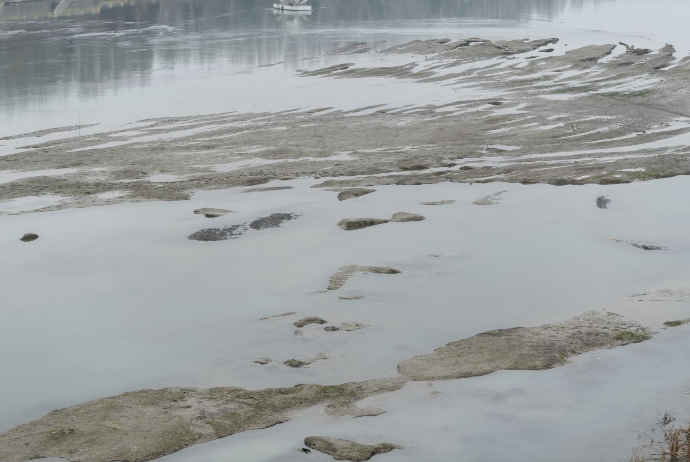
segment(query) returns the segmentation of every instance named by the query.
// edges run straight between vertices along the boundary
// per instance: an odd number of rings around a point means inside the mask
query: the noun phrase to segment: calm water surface
[[[273,12],[270,0],[134,0],[123,2],[100,0],[68,0],[27,5],[13,5],[0,8],[0,135],[77,123],[130,122],[143,117],[211,112],[247,108],[234,103],[238,86],[269,110],[278,97],[261,98],[263,88],[276,85],[290,86],[296,69],[324,65],[313,57],[323,57],[327,51],[353,41],[377,42],[377,49],[414,39],[478,36],[500,39],[558,36],[571,46],[627,40],[641,46],[662,46],[668,42],[677,45],[680,55],[686,55],[690,46],[683,22],[690,16],[690,1],[673,0],[311,0],[315,10],[310,14]],[[246,77],[254,74],[262,76],[257,80]]]

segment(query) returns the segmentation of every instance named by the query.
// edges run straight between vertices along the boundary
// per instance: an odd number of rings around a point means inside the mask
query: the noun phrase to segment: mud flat
[[[518,328],[497,330],[483,333],[471,338],[451,343],[438,349],[434,353],[409,359],[398,365],[399,372],[413,380],[440,380],[464,378],[488,374],[500,370],[540,370],[553,368],[565,364],[569,357],[589,351],[635,343],[650,339],[652,334],[650,330],[638,324],[624,321],[622,316],[611,313],[602,314],[593,310],[565,322],[531,328]]]
[[[393,391],[403,386],[406,381],[399,379],[384,380],[333,386],[303,385],[295,387],[254,391],[237,388],[143,390],[85,403],[71,408],[53,411],[40,420],[23,425],[0,436],[0,460],[12,462],[44,457],[61,457],[71,461],[108,462],[117,460],[148,461],[180,450],[186,447],[248,430],[267,428],[288,421],[292,413],[320,403],[346,405],[370,395]]]
[[[121,204],[117,207],[39,214],[17,209],[21,217],[1,217],[12,228],[10,252],[33,284],[44,281],[52,298],[63,294],[46,274],[80,287],[91,295],[78,302],[94,306],[104,294],[91,291],[93,265],[78,252],[101,248],[109,230],[66,233],[59,225],[92,212],[149,223],[131,232],[142,239],[93,258],[113,263],[136,282],[126,286],[142,297],[142,306],[117,306],[109,322],[137,319],[143,332],[136,340],[161,355],[138,365],[166,369],[129,382],[91,385],[89,397],[31,390],[52,408],[145,386],[166,388],[125,393],[45,413],[46,408],[12,409],[11,425],[28,421],[0,435],[0,461],[15,462],[50,456],[76,461],[150,460],[223,437],[283,424],[307,410],[333,417],[381,416],[384,411],[366,401],[387,394],[394,396],[414,387],[424,387],[424,408],[448,395],[433,388],[457,379],[524,372],[544,377],[583,354],[647,341],[663,321],[671,322],[659,337],[683,334],[687,315],[681,306],[649,314],[639,302],[621,317],[600,309],[557,323],[594,306],[605,285],[673,270],[686,246],[672,231],[660,237],[657,229],[676,226],[686,214],[679,213],[660,224],[621,214],[662,198],[684,211],[671,186],[663,196],[646,197],[655,184],[628,184],[689,174],[690,117],[687,92],[690,61],[668,46],[651,53],[615,44],[596,44],[563,53],[555,39],[498,41],[474,39],[414,42],[385,52],[383,66],[366,68],[346,62],[301,75],[305,79],[369,79],[373,82],[408,81],[420,86],[457,85],[457,100],[410,107],[323,108],[259,113],[231,113],[149,120],[137,133],[121,130],[37,142],[28,136],[23,151],[0,157],[0,169],[20,172],[64,170],[64,174],[31,176],[0,184],[0,202],[31,196],[63,198],[39,211]],[[41,315],[63,337],[84,339],[100,329],[83,312],[45,313],[43,306],[53,306],[23,286],[11,289],[10,324]],[[342,217],[389,217],[394,210],[412,210],[422,203],[429,219],[422,224],[385,227],[395,231],[382,238],[374,232],[343,233],[334,226]],[[346,441],[321,437],[313,442],[332,456],[374,451],[380,441],[406,441],[403,435],[365,437],[332,432]],[[46,342],[25,348],[21,363],[58,364],[52,374],[75,375],[63,358],[83,359],[81,348],[53,353]],[[133,352],[108,335],[112,356],[92,362],[109,381],[123,374],[115,365]],[[204,343],[198,355],[170,344],[159,346],[153,332],[166,330]],[[574,214],[580,224],[617,232],[585,245],[562,208]],[[630,297],[642,301],[688,302],[688,291],[657,289]],[[195,284],[194,299],[175,300],[162,292]],[[564,289],[548,272],[583,278],[582,286]],[[159,243],[147,237],[161,235],[167,247],[148,261],[138,257]],[[164,382],[179,365],[160,358],[189,357],[173,385]],[[207,221],[192,215],[191,210],[208,210],[216,226],[198,231]],[[524,276],[526,260],[542,286],[557,285],[535,295],[535,278]],[[15,241],[29,230],[42,236],[33,245]],[[548,291],[577,294],[583,308]],[[419,221],[419,215],[407,214],[378,222]],[[570,257],[577,272],[564,267],[551,255]],[[347,283],[364,295],[333,294]],[[309,429],[291,441],[291,451],[306,435],[327,434]],[[534,212],[529,200],[546,202],[546,212]],[[63,253],[58,249],[74,235],[81,239]],[[598,280],[582,272],[600,262]],[[189,242],[234,239],[246,235],[241,241],[215,244]],[[420,457],[408,449],[394,453],[402,459]],[[86,320],[86,327],[63,322],[72,317]],[[588,252],[563,252],[573,242]],[[15,310],[25,299],[32,299],[31,309]],[[410,62],[389,66],[386,56]],[[188,306],[202,306],[197,314],[187,317]],[[36,333],[54,341],[54,331]],[[253,351],[239,358],[238,346]],[[560,190],[559,201],[545,200]],[[491,389],[481,396],[501,397]],[[368,363],[368,351],[380,356]],[[605,240],[617,236],[622,246]],[[394,288],[384,294],[383,282]]]
[[[386,50],[383,55],[410,60],[407,64],[393,67],[363,68],[347,63],[304,74],[304,79],[396,78],[427,86],[458,85],[458,100],[410,107],[364,108],[346,111],[330,108],[258,113],[230,113],[148,120],[134,135],[128,128],[35,143],[28,137],[21,152],[0,157],[0,169],[24,172],[67,168],[65,175],[28,177],[0,185],[0,202],[27,196],[57,195],[70,198],[43,210],[157,200],[185,200],[196,190],[250,187],[243,192],[277,191],[291,186],[259,186],[268,182],[305,177],[325,178],[318,188],[365,188],[378,185],[415,185],[445,182],[483,182],[544,183],[556,185],[619,184],[690,174],[690,98],[685,90],[690,82],[690,57],[679,56],[671,44],[647,54],[615,43],[586,46],[561,53],[532,55],[558,39],[495,41],[481,37],[454,41],[439,39],[413,42]],[[128,195],[112,198],[106,194],[121,190],[125,181]],[[214,167],[229,162],[239,166],[224,172]],[[174,181],[149,181],[157,175],[169,175]],[[340,193],[352,199],[362,192],[352,189]],[[486,93],[466,92],[465,88],[477,89]]]
[[[190,446],[248,430],[264,429],[290,420],[295,412],[320,404],[327,404],[326,411],[335,416],[372,414],[353,412],[357,402],[374,395],[397,391],[409,381],[427,381],[456,379],[484,375],[503,369],[522,370],[539,370],[562,366],[570,357],[590,351],[641,342],[651,338],[651,330],[613,313],[588,312],[567,321],[530,328],[516,328],[486,332],[471,338],[451,343],[430,354],[409,359],[397,365],[401,376],[387,379],[348,383],[336,386],[300,385],[290,388],[251,390],[233,387],[205,389],[176,389],[142,390],[89,402],[69,408],[52,411],[42,418],[17,427],[0,436],[0,461],[23,462],[40,456],[62,457],[71,461],[108,462],[115,460],[148,461]],[[342,460],[367,460],[372,456],[396,448],[390,444],[367,446],[347,441],[308,437],[304,444]],[[289,360],[284,363],[292,368],[300,368],[324,357],[320,356],[309,360]]]

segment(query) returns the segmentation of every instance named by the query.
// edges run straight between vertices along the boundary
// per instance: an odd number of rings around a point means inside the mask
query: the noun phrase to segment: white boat
[[[311,11],[312,9],[311,5],[306,4],[307,0],[282,0],[279,2],[273,4],[273,8],[278,10],[289,11]]]

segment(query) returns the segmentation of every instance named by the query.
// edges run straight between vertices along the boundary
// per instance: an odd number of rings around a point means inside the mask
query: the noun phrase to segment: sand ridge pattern
[[[671,44],[646,55],[631,51],[611,56],[616,44],[592,45],[570,50],[561,56],[541,52],[556,39],[497,41],[473,38],[454,42],[437,39],[406,44],[386,51],[410,58],[410,64],[389,68],[324,70],[319,78],[393,75],[423,85],[463,84],[489,92],[500,92],[500,98],[458,94],[458,101],[401,108],[361,108],[345,111],[330,108],[244,114],[233,112],[185,117],[150,119],[133,134],[130,128],[40,142],[28,139],[21,152],[0,157],[0,169],[26,172],[49,169],[66,169],[64,175],[28,177],[0,184],[0,202],[27,196],[58,195],[67,198],[40,211],[130,202],[187,200],[194,191],[246,187],[246,191],[273,191],[290,186],[262,186],[270,182],[307,177],[326,177],[316,188],[368,188],[379,185],[415,185],[445,182],[492,182],[546,183],[554,185],[617,184],[690,174],[690,147],[685,135],[690,134],[690,95],[685,91],[690,85],[690,59],[678,59]],[[221,172],[215,165],[258,159],[262,161]],[[151,179],[160,174],[176,175],[175,181],[159,182]],[[104,193],[127,190],[121,197],[103,197]],[[568,111],[563,113],[563,101],[567,101]],[[246,146],[257,147],[248,154]]]

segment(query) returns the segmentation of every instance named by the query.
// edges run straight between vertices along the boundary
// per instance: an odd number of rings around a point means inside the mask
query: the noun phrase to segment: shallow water
[[[273,12],[270,0],[133,1],[125,3],[92,0],[73,0],[59,10],[49,3],[26,6],[7,6],[0,9],[0,136],[58,126],[97,123],[107,127],[149,117],[213,112],[287,109],[304,106],[319,107],[371,101],[400,105],[449,100],[453,92],[435,88],[436,95],[399,81],[391,92],[389,81],[372,89],[371,84],[313,79],[308,83],[293,76],[297,68],[308,69],[349,61],[374,64],[378,59],[376,53],[330,57],[325,52],[354,41],[375,42],[378,49],[414,39],[481,36],[498,39],[561,37],[561,47],[624,41],[643,47],[659,47],[669,42],[677,46],[680,56],[687,55],[690,46],[685,29],[685,18],[690,17],[690,3],[682,0],[420,0],[312,0],[315,9],[311,15]]]
[[[560,321],[590,309],[609,309],[611,303],[687,275],[688,244],[690,179],[682,178],[613,186],[562,187],[494,184],[450,184],[379,187],[377,193],[338,203],[333,192],[309,188],[315,179],[275,183],[295,186],[292,190],[244,193],[228,190],[197,193],[191,201],[132,204],[0,217],[0,253],[13,264],[0,267],[4,305],[0,317],[0,349],[15,353],[0,357],[0,369],[7,371],[2,382],[0,428],[5,429],[51,409],[129,390],[166,386],[232,385],[256,388],[311,382],[327,384],[394,375],[397,362],[485,330]],[[187,240],[187,235],[204,228],[243,223],[276,212],[294,212],[302,216],[275,229],[250,231],[239,239],[208,243]],[[655,306],[642,311],[626,302],[611,309],[658,329],[661,320],[687,317],[687,304]],[[428,220],[416,223],[392,223],[353,232],[342,231],[335,225],[341,218],[366,216],[386,218],[399,211],[424,214]],[[401,275],[355,275],[341,290],[324,292],[331,274],[347,264],[392,266],[402,271]],[[296,318],[317,315],[332,323],[358,321],[372,326],[356,332],[324,332],[320,326],[306,326],[304,338],[293,335]],[[313,356],[322,351],[332,358],[301,370],[280,365],[283,360]],[[608,238],[643,241],[668,247],[672,251],[648,252]],[[222,218],[210,219],[191,213],[202,206],[235,210]],[[499,205],[477,206],[472,201],[504,189]],[[613,200],[608,210],[597,209],[595,199],[605,193]],[[688,380],[682,369],[669,364],[668,378]],[[456,199],[455,205],[422,206],[421,201]],[[28,231],[42,237],[30,244],[17,240]],[[296,310],[295,316],[258,321],[262,317]],[[262,356],[280,361],[264,367],[252,362]],[[340,300],[338,295],[365,295],[363,300]],[[628,398],[614,405],[629,407]]]
[[[306,382],[333,384],[395,375],[397,362],[485,330],[558,322],[592,309],[615,311],[661,332],[651,342],[579,356],[565,367],[544,372],[504,371],[482,377],[433,384],[416,383],[374,400],[389,412],[376,418],[331,420],[313,408],[297,420],[265,430],[247,432],[167,456],[170,461],[286,461],[304,457],[294,450],[305,436],[320,434],[363,441],[403,443],[407,449],[376,457],[380,460],[457,460],[458,453],[468,460],[625,460],[663,409],[674,410],[683,421],[690,410],[688,326],[661,331],[661,321],[688,318],[688,303],[633,303],[628,296],[650,289],[687,289],[690,218],[690,177],[612,186],[555,187],[544,185],[446,183],[421,186],[381,186],[365,197],[338,203],[333,192],[310,188],[321,180],[305,179],[270,183],[295,189],[244,193],[247,188],[198,192],[190,201],[136,203],[0,217],[1,292],[0,337],[0,354],[0,432],[50,410],[130,390],[171,386],[283,387]],[[116,2],[75,0],[58,9],[45,4],[0,8],[0,136],[80,123],[101,124],[81,131],[84,135],[126,124],[150,117],[236,111],[263,111],[330,106],[349,110],[375,104],[401,106],[456,101],[458,88],[381,79],[343,80],[295,77],[296,69],[313,69],[341,62],[380,65],[378,54],[328,57],[326,51],[354,41],[378,42],[378,48],[416,39],[481,36],[497,39],[561,36],[556,54],[579,45],[625,41],[652,48],[673,42],[683,57],[690,48],[684,23],[690,15],[690,3],[680,0],[469,0],[465,1],[315,0],[312,15],[276,14],[268,2],[243,0]],[[238,239],[218,242],[193,242],[186,237],[204,228],[242,224],[276,212],[300,215],[276,229],[250,230]],[[402,211],[425,215],[425,222],[386,224],[350,233],[335,226],[344,217],[387,217]],[[356,275],[337,291],[325,292],[330,274],[350,264],[390,266],[403,271],[397,275]],[[295,336],[293,322],[303,316],[320,316],[330,323],[361,322],[370,326],[356,332],[326,332],[315,324],[303,328],[304,337]],[[31,196],[0,203],[0,212],[29,211],[70,199],[62,196]],[[36,138],[0,141],[0,156],[25,144],[73,135],[65,131]],[[73,170],[46,170],[31,172],[0,171],[0,184],[36,175],[59,175]],[[300,370],[284,367],[282,361],[320,354],[331,357]],[[219,173],[268,162],[258,158],[215,165]],[[234,211],[212,220],[192,212],[205,206]],[[635,149],[687,144],[687,134]],[[664,246],[668,251],[649,252],[612,239]],[[477,206],[472,201],[505,190],[497,205]],[[505,161],[487,157],[462,161],[477,166]],[[128,194],[126,179],[120,190],[100,195],[112,199]],[[178,181],[179,175],[156,174],[149,181]],[[606,211],[595,206],[602,194],[613,200]],[[424,207],[421,202],[453,199],[455,204]],[[41,236],[32,243],[18,241],[29,231]],[[265,367],[252,362],[263,356],[277,360]],[[350,161],[349,153],[333,153],[332,159]],[[340,300],[340,295],[363,295],[361,300]],[[298,314],[259,321],[290,310]],[[464,98],[488,96],[473,89]],[[386,56],[386,65],[407,61]],[[314,460],[331,460],[314,452]]]

